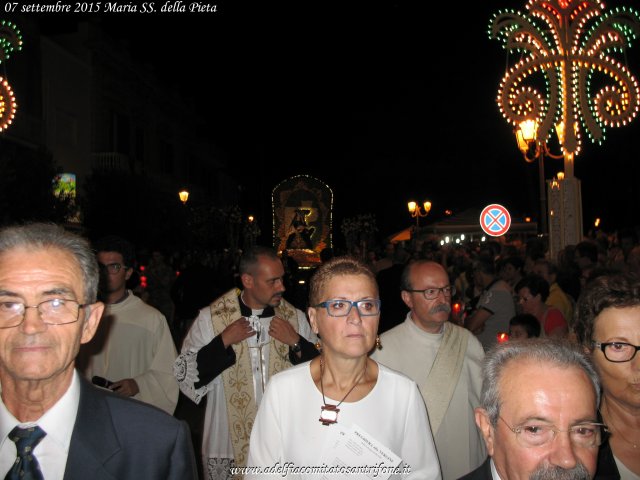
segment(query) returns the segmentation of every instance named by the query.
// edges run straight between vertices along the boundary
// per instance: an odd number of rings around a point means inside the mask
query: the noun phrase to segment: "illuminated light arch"
[[[8,82],[0,76],[0,132],[6,129],[12,122],[15,116],[17,106],[13,92]]]
[[[4,62],[10,58],[11,54],[22,49],[22,36],[20,31],[14,23],[4,20],[0,20],[0,63]]]
[[[640,35],[640,16],[635,9],[618,8],[604,14],[604,3],[591,0],[529,0],[526,6],[528,14],[512,11],[500,12],[494,15],[490,24],[489,36],[501,41],[508,52],[522,55],[521,59],[507,71],[501,80],[496,101],[504,118],[515,127],[524,120],[533,119],[539,121],[538,140],[547,141],[555,124],[564,123],[564,138],[561,145],[565,154],[579,154],[584,132],[593,142],[602,143],[607,127],[617,127],[625,125],[635,118],[640,107],[640,90],[637,80],[627,68],[615,58]]]
[[[22,36],[16,25],[11,22],[4,20],[0,20],[0,64],[7,61],[13,52],[22,50]],[[6,79],[0,77],[0,132],[6,129],[12,122],[15,117],[17,106],[14,93],[11,87]]]

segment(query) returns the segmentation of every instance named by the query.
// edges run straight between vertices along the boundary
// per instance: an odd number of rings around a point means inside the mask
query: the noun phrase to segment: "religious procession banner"
[[[306,175],[297,175],[284,180],[273,189],[272,196],[274,244],[280,254],[284,252],[302,266],[317,266],[320,262],[320,253],[323,249],[332,247],[332,213],[333,193],[330,187],[319,179]]]

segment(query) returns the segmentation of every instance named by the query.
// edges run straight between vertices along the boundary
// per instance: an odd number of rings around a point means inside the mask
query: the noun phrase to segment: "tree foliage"
[[[64,223],[73,207],[73,199],[67,196],[57,197],[53,194],[52,183],[53,179],[59,171],[54,164],[50,155],[41,150],[34,150],[23,147],[11,142],[0,140],[0,222],[4,225],[34,221],[47,221],[59,223]]]

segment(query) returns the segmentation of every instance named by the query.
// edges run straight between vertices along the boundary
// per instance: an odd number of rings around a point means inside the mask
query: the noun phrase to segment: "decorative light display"
[[[595,143],[603,143],[606,127],[617,127],[628,124],[637,114],[640,104],[640,91],[636,77],[617,59],[640,33],[640,16],[636,10],[623,7],[604,13],[604,3],[591,0],[530,0],[526,6],[528,14],[512,11],[500,12],[494,15],[490,24],[489,36],[502,41],[504,48],[511,53],[518,54],[519,61],[508,69],[500,84],[497,103],[505,119],[515,127],[525,120],[536,120],[538,125],[537,139],[546,143],[552,130],[556,129],[564,155],[574,156],[580,152],[583,132]]]
[[[13,52],[22,50],[22,36],[16,25],[8,21],[2,20],[0,23],[0,64],[7,61]],[[0,132],[6,129],[12,122],[15,116],[17,106],[12,88],[6,79],[0,77]]]
[[[22,36],[16,25],[11,22],[4,20],[0,20],[0,63],[1,63],[9,59],[11,54],[16,51],[20,51],[22,48]]]
[[[0,77],[0,132],[7,128],[12,122],[15,116],[15,113],[17,106],[13,92],[8,82],[4,78]]]

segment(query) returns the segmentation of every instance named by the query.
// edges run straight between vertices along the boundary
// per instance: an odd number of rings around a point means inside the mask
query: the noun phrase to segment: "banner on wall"
[[[285,251],[291,257],[301,266],[317,266],[320,262],[320,252],[325,248],[331,247],[332,241],[332,211],[333,193],[330,187],[319,179],[306,175],[297,175],[284,180],[273,189],[272,196],[274,244],[280,254]]]

